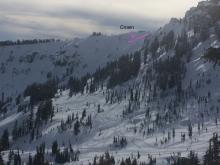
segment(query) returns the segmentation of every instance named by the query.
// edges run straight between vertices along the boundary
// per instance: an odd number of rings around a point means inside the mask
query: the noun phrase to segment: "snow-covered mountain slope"
[[[29,45],[25,45],[3,46],[0,47],[0,60],[1,64],[0,69],[0,93],[4,92],[6,96],[16,96],[22,92],[26,86],[31,84],[35,82],[45,82],[48,77],[58,77],[62,79],[71,75],[74,77],[85,75],[87,73],[93,73],[99,66],[101,67],[110,61],[114,60],[123,55],[134,52],[139,49],[144,42],[140,40],[130,45],[128,42],[130,38],[130,33],[126,33],[127,34],[109,36],[103,35],[92,35],[88,38],[80,39],[77,38],[69,41],[61,41],[46,43],[40,43]],[[140,35],[145,32],[137,32],[136,35]]]
[[[220,118],[219,105],[220,88],[219,84],[220,60],[218,52],[220,47],[219,26],[219,3],[215,0],[199,3],[198,7],[190,9],[182,20],[174,19],[146,39],[144,45],[140,50],[140,63],[131,63],[138,59],[133,56],[126,58],[118,63],[114,63],[91,77],[89,77],[83,91],[70,95],[70,89],[59,89],[52,99],[52,106],[47,99],[24,109],[22,112],[16,112],[19,105],[11,106],[9,111],[0,117],[0,134],[5,129],[9,129],[10,137],[10,149],[16,150],[18,148],[23,151],[20,155],[23,162],[28,162],[28,156],[37,154],[35,148],[45,142],[45,160],[59,164],[60,158],[57,153],[53,154],[52,143],[57,140],[59,148],[59,153],[63,151],[70,152],[70,148],[80,152],[76,159],[71,156],[65,160],[65,164],[96,164],[94,156],[99,156],[108,151],[115,159],[115,164],[119,164],[128,157],[137,159],[138,164],[144,163],[163,165],[173,164],[177,156],[188,157],[189,151],[194,151],[198,156],[200,162],[202,162],[209,146],[214,132],[220,134],[219,125]],[[89,47],[92,37],[80,42],[66,44],[65,50],[70,53],[72,44],[79,50],[83,42],[87,42],[81,51],[86,51]],[[93,54],[99,58],[95,59],[84,59],[85,63],[92,68],[94,63],[103,57],[97,51]],[[4,160],[8,161],[9,149],[2,151]],[[115,81],[115,85],[108,89],[106,85],[110,80]],[[103,59],[103,67],[106,62],[114,59],[113,55],[108,61],[108,54]],[[133,73],[136,64],[139,69],[137,75]],[[46,112],[51,113],[49,119],[44,120]],[[126,80],[127,72],[135,75]],[[126,70],[119,65],[126,61]],[[125,54],[122,47],[118,48]],[[59,55],[60,59],[66,55]],[[156,162],[151,159],[156,157]],[[210,47],[214,48],[210,53]],[[127,50],[136,51],[132,48]],[[82,71],[79,75],[86,73]],[[102,47],[107,47],[104,43]],[[92,91],[91,86],[95,86]],[[24,100],[19,104],[24,104]]]
[[[29,136],[26,136],[19,139],[10,147],[15,150],[18,148],[24,151],[22,158],[26,159],[30,153],[34,155],[36,146],[40,145],[44,141],[47,147],[46,151],[51,152],[52,142],[56,139],[61,148],[65,146],[62,145],[68,146],[70,142],[73,148],[80,151],[80,157],[78,162],[66,163],[69,164],[85,164],[92,161],[95,155],[100,155],[107,151],[109,151],[117,160],[121,160],[122,157],[127,157],[132,155],[136,156],[139,151],[141,156],[139,161],[148,161],[147,154],[149,154],[157,158],[157,162],[162,165],[167,164],[166,158],[175,153],[180,152],[182,156],[186,156],[190,150],[196,151],[200,156],[204,155],[208,145],[208,141],[212,136],[214,132],[219,132],[219,125],[218,127],[211,121],[204,122],[204,128],[199,131],[196,126],[193,129],[193,136],[191,140],[188,136],[184,142],[181,141],[181,133],[189,132],[184,124],[175,126],[175,138],[165,144],[161,144],[160,142],[167,138],[167,133],[169,128],[163,132],[159,130],[155,133],[149,134],[143,134],[144,127],[141,129],[142,122],[146,119],[145,115],[147,106],[146,104],[142,104],[139,110],[129,118],[122,119],[122,112],[128,104],[128,100],[125,100],[119,103],[111,104],[113,105],[106,104],[105,99],[106,89],[100,90],[92,94],[78,94],[70,98],[69,97],[69,91],[65,91],[54,99],[53,102],[56,111],[57,108],[58,110],[53,118],[52,122],[49,122],[42,128],[40,138],[35,140],[29,144]],[[79,118],[81,118],[81,114],[85,108],[87,115],[92,115],[93,126],[90,128],[86,126],[81,126],[79,136],[74,136],[73,127],[68,127],[66,131],[61,131],[60,128],[61,121],[67,119],[68,115],[72,115],[72,113],[79,114]],[[127,138],[127,146],[124,148],[118,148],[113,145],[113,136],[122,136]],[[9,121],[21,120],[21,115],[15,117],[11,116],[1,121],[0,125],[5,128]],[[98,113],[98,105],[104,112]],[[7,156],[5,156],[5,160],[7,160]]]

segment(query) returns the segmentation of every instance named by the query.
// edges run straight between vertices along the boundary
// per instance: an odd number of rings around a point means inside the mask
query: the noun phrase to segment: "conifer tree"
[[[1,138],[1,150],[7,150],[9,147],[9,134],[7,129],[5,129]]]
[[[80,124],[78,120],[77,120],[75,124],[74,125],[74,134],[77,135],[78,135],[80,131],[79,126],[80,128]]]
[[[4,162],[0,151],[0,165],[4,165]]]
[[[58,153],[58,145],[57,141],[54,141],[52,145],[52,154],[54,155]]]

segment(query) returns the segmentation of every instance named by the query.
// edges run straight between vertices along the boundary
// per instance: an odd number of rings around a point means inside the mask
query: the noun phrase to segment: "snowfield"
[[[156,165],[169,165],[171,158],[179,156],[186,157],[193,150],[198,156],[200,162],[209,147],[209,141],[215,132],[220,136],[220,75],[220,59],[215,53],[220,51],[220,39],[214,26],[201,30],[207,30],[207,35],[196,32],[194,25],[198,23],[198,29],[203,20],[211,24],[208,16],[204,9],[210,2],[204,2],[188,11],[183,19],[173,19],[163,27],[158,30],[143,41],[139,41],[134,44],[128,44],[130,33],[112,36],[99,35],[81,39],[74,39],[70,41],[63,41],[41,44],[0,47],[0,81],[0,93],[4,92],[3,103],[6,96],[11,96],[12,101],[2,106],[0,103],[0,110],[6,107],[8,111],[0,113],[0,136],[6,128],[9,132],[10,146],[1,153],[3,159],[7,162],[10,151],[8,149],[15,151],[19,150],[23,162],[28,162],[29,155],[36,155],[36,148],[45,142],[45,159],[56,164],[52,155],[52,143],[57,140],[61,153],[68,147],[80,152],[78,161],[66,162],[65,165],[86,165],[93,162],[94,156],[100,156],[107,152],[114,156],[117,165],[128,157],[136,159],[140,153],[138,162],[149,161],[148,157],[156,158]],[[47,91],[42,101],[40,95],[33,107],[19,111],[19,103],[15,105],[18,97],[29,84],[45,82],[52,77],[56,77],[60,80],[57,86],[56,94],[50,97],[51,91]],[[80,77],[89,73],[93,73],[99,68],[98,72],[84,81],[75,79],[67,83],[70,77]],[[118,59],[122,56],[130,54],[124,58],[103,69],[106,64]],[[21,105],[26,104],[31,97],[21,97]],[[36,93],[44,88],[38,87],[29,93]],[[12,136],[15,129],[20,128],[19,135]],[[111,79],[117,85],[107,88]],[[214,54],[206,54],[211,46]],[[137,56],[129,55],[137,51]],[[201,22],[193,23],[201,18]],[[145,32],[137,32],[138,36]],[[127,66],[121,69],[120,65]]]
[[[30,144],[26,141],[25,142],[26,137],[22,138],[15,143],[12,148],[16,149],[18,147],[25,152],[21,154],[22,157],[27,159],[29,153],[34,154],[36,145],[40,144],[42,141],[46,141],[47,150],[51,153],[51,145],[54,139],[57,139],[59,144],[65,143],[67,146],[70,141],[74,149],[80,150],[80,161],[68,164],[86,164],[93,161],[93,157],[96,155],[100,155],[107,151],[114,155],[116,159],[121,160],[122,157],[127,157],[132,155],[136,156],[139,151],[141,156],[139,161],[143,160],[147,161],[147,155],[149,154],[157,158],[158,164],[167,164],[166,158],[178,152],[183,156],[187,156],[190,150],[197,152],[200,156],[204,154],[208,146],[208,142],[214,132],[220,133],[219,125],[216,126],[212,121],[206,122],[203,130],[199,133],[196,126],[194,127],[192,140],[186,136],[186,141],[181,143],[181,133],[187,133],[187,129],[186,125],[180,125],[176,126],[176,137],[166,144],[161,145],[159,141],[164,139],[167,135],[167,131],[169,128],[162,133],[159,132],[151,135],[143,135],[143,132],[138,131],[134,133],[134,127],[138,127],[145,117],[145,106],[141,105],[138,115],[130,119],[126,118],[122,118],[122,111],[128,103],[127,99],[121,102],[110,105],[105,103],[105,98],[103,94],[107,89],[97,91],[93,94],[77,94],[70,98],[69,97],[68,91],[63,91],[59,97],[53,100],[53,104],[58,111],[55,114],[52,121],[45,125],[42,129],[42,138],[35,140]],[[93,124],[92,129],[86,128],[81,129],[81,133],[76,137],[73,133],[73,127],[64,132],[59,133],[57,128],[60,124],[61,120],[67,118],[68,114],[75,113],[81,114],[85,108],[87,114],[92,114],[92,118]],[[123,136],[127,138],[128,144],[125,148],[113,148],[113,136]],[[1,121],[0,127],[4,126],[3,123],[8,124],[5,122],[19,120],[19,114]],[[97,113],[98,103],[104,111],[100,113]],[[7,159],[7,153],[4,158]],[[157,138],[158,144],[155,143]]]
[[[92,73],[99,67],[103,67],[106,63],[119,58],[120,56],[137,51],[142,45],[143,41],[139,40],[133,44],[128,44],[130,33],[124,33],[126,34],[108,36],[104,35],[96,36],[90,36],[86,38],[80,39],[76,39],[64,41],[59,41],[48,43],[40,43],[28,45],[0,46],[0,51],[0,79],[5,81],[0,81],[0,93],[4,92],[5,96],[11,96],[15,97],[26,88],[27,85],[34,83],[40,83],[45,82],[50,74],[55,77],[59,77],[60,79],[64,79],[70,75],[74,75],[74,77],[82,76],[88,73]],[[144,32],[135,32],[136,35],[144,34]]]

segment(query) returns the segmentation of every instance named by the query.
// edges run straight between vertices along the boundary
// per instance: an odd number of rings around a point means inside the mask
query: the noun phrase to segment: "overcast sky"
[[[88,35],[95,31],[110,34],[123,33],[127,31],[119,29],[120,25],[129,25],[134,26],[136,30],[149,30],[161,26],[168,21],[171,17],[175,17],[179,18],[184,16],[186,10],[187,10],[191,7],[196,6],[199,0],[0,0],[0,40],[9,40],[37,38],[63,38],[83,37]]]

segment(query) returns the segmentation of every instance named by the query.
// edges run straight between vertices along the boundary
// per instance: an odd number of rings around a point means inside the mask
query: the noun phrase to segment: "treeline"
[[[93,31],[92,36],[101,36],[103,34],[100,32],[94,32]]]
[[[60,40],[50,39],[34,39],[32,40],[24,40],[10,41],[11,40],[4,41],[0,41],[0,46],[4,46],[19,45],[23,45],[32,44],[43,43],[56,42]]]
[[[118,147],[122,148],[127,146],[127,141],[126,137],[118,137],[120,136],[116,137],[114,135],[113,142],[114,147]]]
[[[29,153],[29,157],[27,163],[24,164],[30,165],[48,165],[50,164],[49,161],[45,160],[45,145],[43,142],[41,145],[36,148],[36,154],[32,157]],[[0,152],[0,165],[6,165],[4,164],[13,165],[11,164],[17,165],[21,165],[25,163],[23,162],[25,161],[21,159],[21,155],[19,149],[17,149],[17,151],[10,150],[8,154],[8,159],[5,163],[3,159],[2,160],[2,155]]]
[[[136,76],[137,76],[138,72],[140,68],[141,61],[140,52],[135,52],[134,54],[122,56],[117,60],[116,61],[108,62],[106,66],[102,68],[99,67],[92,75],[88,74],[81,78],[76,78],[70,77],[69,82],[68,80],[67,86],[70,90],[69,96],[73,96],[72,95],[80,92],[83,93],[85,87],[87,93],[91,93],[95,92],[100,86],[102,88],[105,84],[108,88],[112,88],[125,82]],[[89,82],[87,81],[90,80]]]
[[[0,103],[0,114],[6,114],[8,110],[7,105],[11,103],[13,99],[11,98],[13,97],[5,97],[5,93],[3,91],[1,96]]]
[[[174,165],[216,165],[220,164],[220,138],[217,133],[214,133],[212,138],[209,141],[209,146],[207,150],[204,155],[202,160],[199,160],[198,156],[195,152],[191,151],[187,157],[181,157],[181,153],[173,153],[167,160],[169,164]],[[56,163],[63,164],[67,162],[79,161],[79,157],[80,151],[73,149],[71,144],[67,147],[65,147],[61,150],[56,140],[52,144],[52,152],[49,156],[45,151],[45,142],[36,148],[36,153],[34,156],[30,155],[27,164],[30,165],[46,165],[50,162],[46,160],[45,156],[52,158]],[[137,151],[137,155],[132,154],[132,157],[124,158],[117,160],[117,164],[124,165],[155,165],[157,159],[148,154],[148,161],[146,162],[140,161],[141,154]],[[89,162],[89,165],[112,165],[116,164],[115,157],[107,152],[103,155],[94,157],[93,162]],[[19,150],[17,152],[11,151],[9,152],[7,164],[11,164],[13,162],[17,165],[23,164],[22,162]],[[0,153],[0,165],[3,165],[4,163],[1,152]],[[115,142],[116,141],[117,137],[114,137]]]
[[[79,161],[79,156],[80,152],[79,150],[75,150],[73,149],[71,144],[69,144],[69,147],[65,147],[62,151],[59,147],[57,141],[54,141],[52,145],[52,156],[53,156],[56,163],[63,164],[67,162],[78,161]]]
[[[30,100],[32,106],[33,105],[39,102],[39,101],[43,101],[54,97],[56,93],[58,88],[57,89],[58,80],[57,80],[53,79],[55,80],[50,80],[45,83],[35,83],[31,85],[30,85],[26,88],[24,92],[24,96],[30,96]]]
[[[155,70],[157,74],[156,83],[159,87],[160,89],[164,90],[172,88],[175,86],[180,86],[181,88],[181,81],[185,74],[186,70],[185,64],[184,63],[178,56],[174,56],[166,59],[162,61],[163,60],[159,60],[159,62],[155,64]]]
[[[8,161],[5,163],[0,152],[0,165],[6,165],[4,164],[10,165],[14,164],[15,165],[22,165],[22,159],[21,161],[20,151],[18,150],[15,152],[11,150],[10,149],[8,156]]]
[[[29,113],[28,117],[20,123],[19,125],[17,121],[14,122],[14,126],[12,130],[12,136],[13,140],[15,140],[23,136],[30,134],[30,138],[29,142],[31,142],[34,138],[38,139],[41,135],[40,130],[40,126],[41,128],[42,124],[46,123],[50,120],[51,122],[54,115],[54,108],[52,103],[52,99],[55,95],[57,91],[58,87],[58,79],[53,79],[43,83],[35,83],[33,84],[28,86],[24,91],[23,96],[25,97],[30,96],[30,100],[20,103],[21,98],[20,94],[16,99],[16,103],[18,106],[18,112],[22,111],[26,113],[26,109],[28,106],[28,113]],[[36,113],[33,112],[34,105],[36,105],[39,104]]]
[[[50,154],[45,152],[45,143],[42,143],[39,147],[38,145],[36,149],[36,153],[34,156],[30,155],[27,163],[29,165],[49,165],[53,161],[59,164],[63,164],[69,162],[77,161],[79,160],[79,156],[80,152],[79,150],[74,150],[71,145],[70,143],[69,146],[70,147],[65,147],[65,148],[61,150],[58,145],[57,141],[54,141],[52,145],[52,153]],[[48,157],[50,161],[46,160],[46,157],[48,160]]]
[[[26,164],[31,165],[48,165],[50,164],[49,161],[48,162],[45,158],[45,143],[40,144],[42,145],[36,147],[36,154],[32,157],[33,156],[29,155],[28,163]]]
[[[146,163],[145,161],[141,161],[139,160],[141,156],[139,152],[138,152],[136,156],[132,154],[132,157],[123,158],[120,160],[116,161],[113,155],[110,155],[109,152],[107,152],[103,155],[99,156],[95,156],[92,163],[90,162],[89,161],[89,165],[116,165],[114,164],[122,165],[156,165],[156,158],[152,158],[152,156],[148,154],[148,160]]]
[[[209,147],[204,156],[203,155],[203,160],[204,161],[200,162],[198,156],[195,152],[191,151],[188,157],[180,157],[182,156],[171,157],[172,161],[171,165],[219,165],[220,163],[220,140],[218,134],[214,133],[212,138],[209,141]]]
[[[6,150],[10,149],[9,148],[9,133],[7,129],[6,128],[3,132],[3,133],[0,139],[0,152]]]
[[[128,56],[130,55],[124,56],[123,55],[120,59],[111,65],[114,66],[111,71],[109,80],[107,86],[109,88],[111,88],[117,85],[119,85],[127,81],[133,77],[137,76],[140,67],[141,61],[140,56],[140,52],[137,52],[133,54],[135,55]]]
[[[37,113],[36,114],[36,123],[39,123],[41,121],[48,121],[48,119],[52,120],[52,118],[54,115],[54,108],[52,104],[52,100],[51,99],[47,99],[49,100],[42,101],[39,106],[38,109]]]
[[[40,131],[40,127],[41,127],[43,123],[47,123],[50,119],[51,122],[54,115],[54,109],[51,98],[43,101],[42,100],[39,104],[36,114],[34,112],[33,108],[30,109],[30,112],[28,116],[25,120],[24,119],[20,125],[19,125],[17,121],[15,121],[14,126],[12,130],[12,139],[15,140],[16,140],[21,137],[29,134],[30,136],[29,142],[30,142],[35,139],[34,138],[38,139],[41,135]]]
[[[80,150],[75,150],[73,149],[71,144],[69,144],[69,147],[64,147],[64,149],[59,148],[57,141],[54,141],[52,144],[52,153],[50,153],[46,152],[46,147],[44,142],[38,146],[36,148],[36,154],[33,155],[31,154],[30,153],[28,159],[22,160],[21,157],[23,150],[21,153],[19,149],[17,149],[17,151],[10,150],[8,154],[8,158],[6,162],[3,161],[1,150],[0,153],[0,165],[6,165],[4,164],[13,165],[20,165],[24,164],[31,165],[49,165],[52,163],[50,162],[55,162],[59,164],[63,164],[67,162],[70,162],[79,161]]]
[[[214,62],[215,63],[214,66],[219,63],[220,65],[220,48],[216,48],[210,47],[204,55],[203,58],[207,59]]]
[[[205,79],[205,73],[201,74],[199,79],[197,80],[195,84],[192,84],[192,80],[189,80],[188,83],[185,83],[185,88],[182,88],[181,80],[176,79],[175,83],[169,82],[169,79],[163,83],[167,84],[165,89],[170,89],[168,84],[174,84],[176,87],[171,90],[163,91],[162,89],[158,90],[158,86],[152,83],[154,79],[158,76],[151,69],[144,79],[144,83],[145,85],[144,89],[149,89],[149,93],[144,93],[147,90],[143,90],[143,96],[147,96],[145,100],[148,104],[152,102],[156,104],[158,108],[158,114],[156,114],[156,120],[152,121],[154,124],[154,128],[147,128],[147,131],[144,130],[143,134],[147,133],[147,135],[152,132],[154,132],[155,128],[160,127],[158,128],[164,127],[168,123],[172,124],[177,121],[181,120],[187,110],[185,107],[188,102],[193,100],[195,101],[194,105],[204,107],[208,106],[210,108],[204,108],[200,111],[190,116],[192,123],[188,127],[189,132],[189,136],[192,136],[192,127],[193,123],[198,122],[198,132],[204,128],[204,122],[206,118],[212,117],[215,121],[217,123],[219,112],[219,107],[214,105],[209,106],[209,103],[212,98],[212,93],[209,91],[201,97],[196,91],[200,88],[204,88],[205,85],[211,84],[211,80],[207,77]],[[146,119],[147,121],[151,120],[151,110],[153,113],[153,109],[149,106],[146,106],[147,111],[146,112]],[[128,112],[132,112],[133,107],[129,105],[125,114]],[[162,102],[160,99],[165,97],[168,98],[166,102]],[[148,127],[143,121],[143,126],[144,128]],[[186,135],[182,134],[184,135],[180,138],[184,140]],[[166,75],[166,69],[161,69],[161,71],[165,70],[164,71]],[[199,116],[196,117],[197,121],[194,120],[194,116]],[[141,126],[139,130],[143,129]],[[161,91],[160,95],[157,94]],[[165,65],[168,67],[170,65]],[[170,100],[170,95],[172,97]]]
[[[83,93],[84,89],[85,85],[86,87],[87,81],[90,77],[90,74],[88,74],[84,76],[81,78],[73,78],[72,75],[69,79],[68,84],[67,82],[67,86],[70,90],[69,95],[71,97],[72,95],[80,92]],[[92,91],[90,88],[90,92]]]
[[[36,138],[37,139],[42,136],[41,135],[40,128],[42,124],[46,123],[50,120],[51,122],[54,115],[54,108],[52,102],[52,98],[55,97],[58,87],[58,82],[59,82],[58,78],[56,79],[51,79],[44,83],[35,83],[33,84],[28,86],[24,91],[23,96],[19,94],[15,100],[16,101],[16,105],[18,105],[18,112],[24,112],[24,113],[28,112],[28,116],[22,121],[18,123],[17,119],[14,123],[14,126],[11,133],[13,141],[14,141],[23,136],[29,135],[30,137],[29,142],[30,142]],[[28,96],[30,96],[30,99],[27,99],[22,102],[21,103],[21,98],[24,98]],[[34,113],[34,105],[38,105],[37,111],[38,112]],[[27,141],[29,140],[25,140],[25,144]]]
[[[143,76],[146,82],[144,87],[150,89],[150,94],[152,94],[153,98],[156,98],[158,92],[162,96],[166,93],[168,89],[172,89],[176,86],[176,92],[179,97],[179,99],[182,94],[182,85],[181,83],[183,78],[185,77],[186,69],[185,63],[189,61],[192,55],[192,48],[193,44],[187,40],[187,35],[185,31],[181,32],[183,33],[175,39],[175,35],[172,30],[167,33],[160,33],[164,35],[160,41],[157,37],[150,43],[149,41],[145,47],[144,56],[144,60],[146,63],[147,56],[150,54],[152,57],[152,67],[149,67],[146,72],[146,76]],[[174,56],[169,56],[166,58],[156,58],[160,55],[169,51],[174,49]]]
[[[91,114],[89,115],[86,114],[86,110],[84,109],[82,113],[81,118],[78,117],[78,113],[76,113],[76,115],[73,113],[67,117],[66,121],[62,120],[61,121],[60,127],[59,125],[58,128],[60,132],[65,131],[68,129],[72,128],[73,126],[73,132],[76,137],[80,132],[80,127],[86,127],[91,129],[92,127],[92,118]]]

